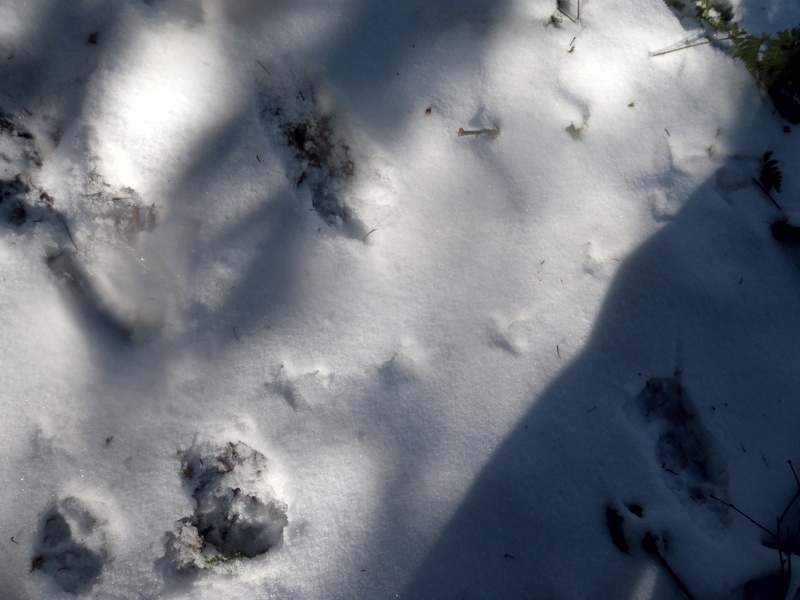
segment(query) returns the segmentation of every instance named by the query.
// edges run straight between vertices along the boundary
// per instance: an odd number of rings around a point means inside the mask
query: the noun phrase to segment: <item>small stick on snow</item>
[[[256,60],[256,61],[268,75],[272,75],[271,74],[261,62],[257,59]]]
[[[68,226],[64,218],[59,212],[55,211],[56,216],[60,219],[68,236],[76,251],[80,251],[72,236]]]
[[[559,8],[558,11],[559,12],[565,16],[573,23],[577,23],[575,19],[574,19],[569,15]]]
[[[376,229],[372,229],[363,237],[361,241],[364,242],[369,235],[374,232],[378,230]]]
[[[678,473],[671,469],[667,467],[665,462],[664,464],[662,464],[661,468],[665,471],[676,476],[678,476]]]
[[[720,499],[715,494],[710,494],[708,497],[723,504],[727,506],[744,517],[759,528],[766,532],[770,537],[774,539],[776,537],[775,534],[762,525],[756,521],[732,504]]]
[[[642,545],[643,549],[652,555],[668,573],[682,593],[690,600],[696,600],[690,592],[688,588],[669,564],[658,547],[658,537],[647,531],[642,541]]]
[[[771,195],[767,190],[762,183],[755,179],[756,178],[751,178],[754,183],[760,188],[773,204],[782,212],[784,212],[782,208]]]
[[[720,42],[725,41],[732,39],[730,36],[726,38],[717,39],[711,40],[707,40],[673,49],[656,53],[651,53],[649,57],[656,57],[683,50],[699,46],[711,44],[716,42]]]
[[[464,130],[463,128],[459,128],[457,135],[460,137],[467,136],[471,135],[477,137],[481,135],[488,135],[492,137],[496,137],[501,133],[498,127],[490,129],[470,130]]]
[[[578,0],[577,5],[577,16],[576,20],[579,21],[580,19],[581,8],[581,4],[580,0]]]

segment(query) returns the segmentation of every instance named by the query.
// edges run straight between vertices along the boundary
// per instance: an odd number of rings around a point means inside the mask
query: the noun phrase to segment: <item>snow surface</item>
[[[799,248],[773,240],[769,226],[783,216],[753,183],[767,149],[782,162],[784,216],[798,220],[797,131],[782,121],[742,65],[711,45],[651,58],[698,36],[700,24],[678,18],[661,0],[582,2],[580,21],[545,25],[557,8],[552,0],[367,1],[195,0],[105,1],[6,0],[0,7],[0,115],[15,127],[0,134],[0,178],[9,194],[0,206],[1,439],[0,596],[11,599],[104,598],[685,598],[669,571],[641,542],[657,538],[658,553],[697,599],[760,598],[751,581],[779,570],[766,533],[710,496],[730,502],[770,529],[798,487],[786,460],[798,459],[800,314]],[[194,447],[222,456],[240,442],[269,464],[232,477],[269,507],[285,507],[288,526],[266,553],[185,574],[164,560],[181,521],[202,508],[221,523],[238,492],[232,482],[214,498],[194,488]],[[800,7],[789,0],[735,0],[736,17],[754,34],[800,24]],[[615,547],[611,514],[620,517],[628,554]],[[460,130],[500,129],[498,136],[456,136]],[[219,482],[237,467],[219,459]],[[13,206],[27,209],[26,222],[16,225]],[[576,18],[575,0],[559,5]]]

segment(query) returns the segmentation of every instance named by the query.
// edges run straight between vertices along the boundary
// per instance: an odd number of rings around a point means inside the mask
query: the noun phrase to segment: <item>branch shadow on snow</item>
[[[310,183],[294,182],[288,168],[285,188],[263,190],[263,201],[250,215],[233,217],[225,230],[206,237],[203,211],[223,211],[231,199],[219,183],[232,179],[239,134],[254,126],[252,115],[240,112],[207,129],[186,153],[192,161],[171,184],[169,213],[159,227],[174,225],[186,251],[188,271],[194,275],[213,249],[227,247],[227,242],[247,237],[259,249],[251,254],[257,258],[237,275],[238,283],[218,294],[223,298],[212,307],[197,305],[192,310],[201,321],[210,323],[215,315],[235,314],[238,326],[242,327],[291,306],[295,302],[297,289],[294,284],[299,268],[294,257],[297,244],[307,243],[300,231],[303,226],[299,213],[307,209],[304,190]],[[348,106],[349,118],[375,125],[374,132],[389,132],[411,116],[407,111],[388,109],[374,115],[371,107],[387,105],[380,98],[391,98],[390,108],[418,103],[397,80],[397,73],[413,65],[423,47],[438,35],[454,27],[469,26],[475,38],[474,55],[462,59],[464,69],[475,68],[471,62],[479,53],[507,3],[472,0],[461,4],[456,12],[424,2],[398,7],[384,7],[367,3],[356,4],[337,30],[322,38],[315,53],[323,58],[326,80],[335,87],[335,95]],[[258,7],[244,3],[227,5],[219,10],[233,23],[244,24],[251,13],[257,18],[273,17],[279,19],[288,9],[277,4]],[[156,1],[150,8],[169,19],[175,18],[176,5]],[[264,137],[265,153],[287,154],[267,133]],[[361,237],[369,231],[369,225],[356,222],[352,229]],[[272,86],[268,75],[263,85],[268,91]],[[227,343],[236,343],[235,335],[225,337]],[[251,104],[245,101],[246,110],[253,110]]]
[[[244,330],[265,318],[274,319],[297,303],[297,280],[301,276],[302,266],[298,262],[299,246],[308,242],[303,224],[307,207],[297,199],[289,180],[282,185],[274,187],[254,181],[253,186],[265,185],[263,191],[255,193],[259,198],[253,209],[232,218],[229,224],[207,238],[199,231],[200,240],[187,240],[187,247],[193,246],[197,252],[189,268],[192,277],[202,276],[201,271],[217,258],[208,254],[219,249],[236,248],[243,239],[249,241],[247,262],[235,263],[236,274],[229,289],[220,292],[219,302],[189,309],[203,322],[212,324],[222,315],[235,319],[221,332],[223,344],[237,342],[229,327],[236,326]],[[229,157],[234,150],[238,134],[253,125],[253,119],[240,113],[214,131],[209,132],[201,145],[205,149],[173,187],[177,201],[171,210],[181,214],[183,205],[199,221],[203,210],[213,211],[217,205],[224,210],[226,191],[216,180],[225,181],[233,167],[226,160],[220,161],[219,157]],[[204,195],[200,203],[195,201]],[[198,211],[197,204],[204,206]]]
[[[475,35],[474,56],[463,57],[463,69],[475,68],[470,61],[480,54],[491,32],[491,24],[498,20],[509,2],[472,1],[460,4],[457,12],[422,1],[399,7],[359,3],[342,22],[342,26],[321,41],[315,53],[323,58],[325,83],[334,87],[335,104],[348,107],[346,118],[373,126],[373,132],[390,132],[412,117],[408,111],[386,109],[375,115],[371,108],[378,106],[415,106],[419,100],[397,82],[397,73],[413,65],[422,47],[443,32],[467,23]],[[302,305],[298,284],[302,269],[297,257],[301,245],[309,243],[309,224],[302,213],[311,209],[306,203],[310,178],[305,171],[296,181],[290,167],[277,166],[286,172],[286,185],[263,190],[263,200],[254,211],[245,216],[231,219],[230,225],[212,238],[191,240],[196,252],[191,259],[190,271],[198,268],[205,249],[224,248],[236,240],[249,239],[257,250],[251,253],[253,259],[238,272],[233,286],[221,294],[221,300],[214,308],[198,307],[197,314],[210,323],[216,315],[235,315],[235,322],[229,323],[241,331],[264,319],[275,320]],[[178,199],[170,211],[178,213],[183,205],[200,220],[196,208],[200,203],[213,211],[214,203],[196,198],[217,194],[221,206],[226,201],[225,192],[215,181],[230,179],[232,162],[219,161],[219,157],[231,158],[234,154],[239,131],[253,126],[252,115],[239,113],[207,133],[195,146],[197,152],[192,163],[172,185],[172,195]],[[276,69],[275,76],[256,71],[266,93],[297,93],[290,88],[292,80],[307,76],[300,67],[293,73],[291,65],[274,67],[265,59],[267,66]],[[256,19],[273,10],[279,19],[284,9],[231,5],[222,9],[233,23],[246,20],[252,10]],[[368,232],[370,224],[357,221],[351,226],[328,227],[322,218],[317,224],[323,235],[349,235],[351,229],[361,238]],[[264,150],[268,156],[284,157],[294,152],[268,131],[264,135]],[[229,329],[221,333],[222,345],[239,343]],[[280,79],[275,87],[270,78]],[[269,103],[256,107],[263,111]],[[264,168],[276,168],[274,163]]]

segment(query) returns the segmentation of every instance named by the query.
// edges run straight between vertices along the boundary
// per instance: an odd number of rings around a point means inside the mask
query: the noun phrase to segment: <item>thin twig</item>
[[[742,511],[737,508],[732,504],[722,500],[711,493],[710,498],[719,501],[734,510],[764,531],[775,541],[775,545],[778,552],[779,559],[780,587],[778,598],[784,598],[788,592],[789,587],[792,577],[792,568],[791,551],[784,549],[784,538],[782,530],[782,526],[783,522],[793,505],[800,497],[800,480],[790,459],[788,462],[798,485],[798,490],[786,506],[782,514],[776,518],[776,529],[775,533],[768,530]],[[791,538],[791,530],[787,526],[786,533],[786,537]]]
[[[378,230],[376,229],[372,229],[363,237],[361,241],[364,242],[369,235],[374,232]]]
[[[787,461],[794,476],[795,480],[798,485],[798,488],[800,488],[800,479],[797,474],[794,468],[792,461],[789,459]]]
[[[558,12],[559,12],[565,16],[573,23],[577,23],[578,22],[565,12],[559,8],[558,7]]]
[[[779,556],[779,562],[780,572],[782,576],[784,573],[784,569],[785,561],[783,555],[781,535],[780,529],[781,527],[781,519],[779,516],[776,520],[777,528],[776,544]],[[782,594],[782,597],[785,597],[785,594]]]
[[[642,541],[642,546],[644,550],[653,555],[667,572],[673,580],[680,591],[690,600],[696,600],[688,588],[669,564],[658,547],[657,542],[658,538],[650,532],[647,532]]]
[[[579,21],[580,21],[581,6],[581,1],[579,0],[577,2],[577,16],[576,20]]]
[[[713,494],[710,494],[710,498],[719,502],[727,506],[735,511],[747,519],[752,523],[761,529],[768,534],[771,538],[775,539],[778,537],[772,532],[745,513],[732,504],[725,501],[719,498]]]
[[[71,242],[75,248],[76,251],[80,251],[72,236],[68,226],[64,218],[59,212],[55,211],[55,213],[61,221],[66,231]]]
[[[763,192],[776,207],[782,212],[784,212],[782,208],[766,189],[763,184],[753,177],[752,180]]]
[[[257,59],[256,60],[256,61],[268,75],[272,75],[271,74],[263,64]]]
[[[793,497],[789,502],[781,515],[779,519],[781,524],[786,516],[791,507],[800,497],[800,490],[799,488]]]
[[[650,54],[650,57],[654,57],[661,56],[671,53],[695,47],[703,45],[712,44],[712,43],[726,41],[733,38],[730,37],[718,39],[708,40],[692,44],[678,48],[661,52]]]
[[[477,137],[481,135],[488,135],[493,137],[497,137],[500,133],[500,129],[496,127],[491,129],[469,130],[464,130],[463,128],[459,128],[457,135],[460,137],[472,135]]]

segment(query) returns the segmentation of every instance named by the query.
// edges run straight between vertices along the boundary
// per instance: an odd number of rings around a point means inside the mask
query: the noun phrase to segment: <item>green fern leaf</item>
[[[697,18],[705,21],[715,30],[719,32],[723,32],[727,30],[733,18],[733,8],[727,0],[694,0]]]
[[[800,51],[800,30],[795,29],[791,31],[784,31],[777,34],[777,39],[771,41],[765,51],[761,61],[762,81],[769,90],[796,60]]]
[[[757,80],[760,81],[759,70],[759,58],[761,49],[768,37],[765,35],[758,37],[742,33],[741,35],[732,36],[733,46],[730,53],[733,57],[741,60],[750,74]]]
[[[205,568],[212,568],[228,562],[239,560],[247,556],[241,551],[235,550],[233,551],[219,554],[210,559],[205,562]]]
[[[800,27],[770,35],[766,34],[755,36],[747,34],[735,24],[731,29],[730,37],[733,43],[730,53],[733,57],[742,60],[749,73],[764,87],[769,90],[776,84],[791,65],[796,63],[800,55]]]

